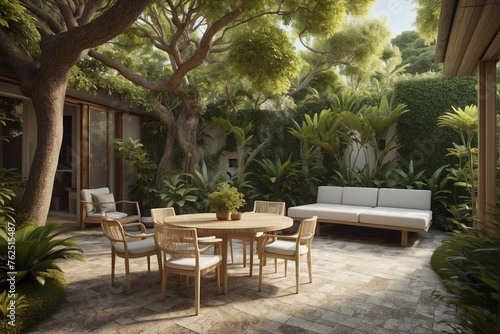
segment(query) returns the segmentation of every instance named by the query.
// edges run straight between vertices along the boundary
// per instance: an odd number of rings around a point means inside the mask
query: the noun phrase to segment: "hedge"
[[[460,143],[457,133],[449,129],[437,128],[436,123],[439,116],[447,112],[452,112],[452,106],[461,108],[471,104],[477,104],[477,82],[476,77],[444,78],[439,77],[423,78],[399,82],[395,85],[395,97],[397,102],[405,104],[409,111],[399,118],[396,132],[402,146],[399,151],[402,167],[406,167],[412,159],[416,170],[425,170],[428,177],[439,167],[446,164],[455,164],[457,159],[447,156],[448,148],[452,147],[453,142]]]

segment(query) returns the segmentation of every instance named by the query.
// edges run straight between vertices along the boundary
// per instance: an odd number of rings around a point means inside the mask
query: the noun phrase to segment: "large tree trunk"
[[[26,214],[28,220],[39,225],[44,225],[48,214],[59,153],[62,141],[63,123],[63,109],[70,68],[74,65],[86,54],[88,49],[98,46],[116,36],[133,23],[149,2],[149,0],[119,1],[52,1],[49,9],[44,2],[22,0],[21,3],[26,6],[27,11],[33,18],[41,37],[40,45],[41,53],[40,58],[29,53],[29,47],[19,45],[19,37],[15,33],[7,34],[4,30],[0,30],[0,59],[10,67],[17,75],[23,94],[33,100],[37,121],[37,145],[26,188],[21,205],[21,213]]]
[[[184,107],[177,119],[176,124],[177,141],[185,157],[185,172],[189,173],[193,171],[199,159],[199,155],[197,141],[197,136],[199,117],[203,107],[201,96],[197,91],[192,99],[186,96],[182,98]]]
[[[173,168],[172,160],[173,150],[175,139],[175,117],[171,109],[163,105],[159,102],[155,100],[154,103],[155,109],[154,114],[160,121],[165,127],[167,131],[164,150],[158,166],[156,178],[156,185],[158,186],[161,184],[164,173],[168,170]]]
[[[41,82],[48,82],[48,84],[37,84],[36,87],[27,94],[32,100],[36,111],[37,127],[37,144],[33,160],[22,201],[21,206],[21,212],[28,213],[28,220],[39,225],[44,225],[49,211],[54,181],[62,139],[63,129],[63,111],[66,87],[67,85],[67,77],[62,77],[54,75],[48,80],[41,80]]]

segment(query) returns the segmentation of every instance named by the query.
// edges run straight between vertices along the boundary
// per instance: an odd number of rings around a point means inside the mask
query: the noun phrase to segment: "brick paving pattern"
[[[248,276],[248,268],[242,267],[241,243],[234,242],[235,263],[229,265],[228,295],[218,294],[214,275],[202,278],[200,315],[194,316],[194,295],[193,282],[187,289],[184,280],[179,286],[175,277],[169,278],[166,300],[160,301],[160,281],[156,258],[151,258],[151,272],[147,271],[146,259],[131,259],[132,294],[126,294],[123,258],[117,258],[115,287],[110,285],[110,245],[98,226],[79,232],[77,238],[86,255],[86,263],[71,260],[60,262],[68,283],[68,292],[66,300],[51,317],[40,324],[32,333],[202,333],[364,333],[387,334],[416,333],[441,333],[449,328],[442,321],[450,318],[446,305],[432,298],[433,291],[443,292],[442,284],[430,265],[432,252],[450,235],[433,228],[426,234],[409,234],[409,248],[400,248],[399,232],[346,226],[322,226],[322,235],[313,239],[313,283],[308,283],[306,261],[301,262],[301,294],[295,294],[295,264],[289,261],[288,278],[284,276],[283,260],[279,262],[277,274],[272,260],[264,269],[263,290],[258,292],[258,260],[254,260],[254,276]]]

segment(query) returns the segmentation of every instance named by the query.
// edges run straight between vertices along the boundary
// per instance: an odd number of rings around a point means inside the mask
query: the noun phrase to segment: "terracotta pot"
[[[226,210],[224,211],[216,212],[216,218],[219,220],[229,220],[231,214],[230,210]]]
[[[231,220],[240,220],[242,218],[241,213],[232,213],[231,216]]]

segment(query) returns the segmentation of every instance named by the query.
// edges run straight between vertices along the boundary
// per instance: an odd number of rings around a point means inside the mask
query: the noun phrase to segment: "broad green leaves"
[[[28,275],[33,277],[42,285],[46,282],[43,274],[49,269],[53,269],[60,270],[54,261],[61,259],[75,259],[80,261],[84,261],[83,251],[77,246],[78,242],[71,236],[63,236],[64,231],[60,230],[60,224],[50,224],[37,227],[30,225],[20,228],[15,231],[15,269],[9,265],[9,258],[6,251],[2,251],[0,258],[0,281],[4,281],[7,277],[7,271],[16,277],[16,281],[19,281]],[[5,250],[10,243],[11,234],[7,232],[5,224],[0,230],[0,249]]]

